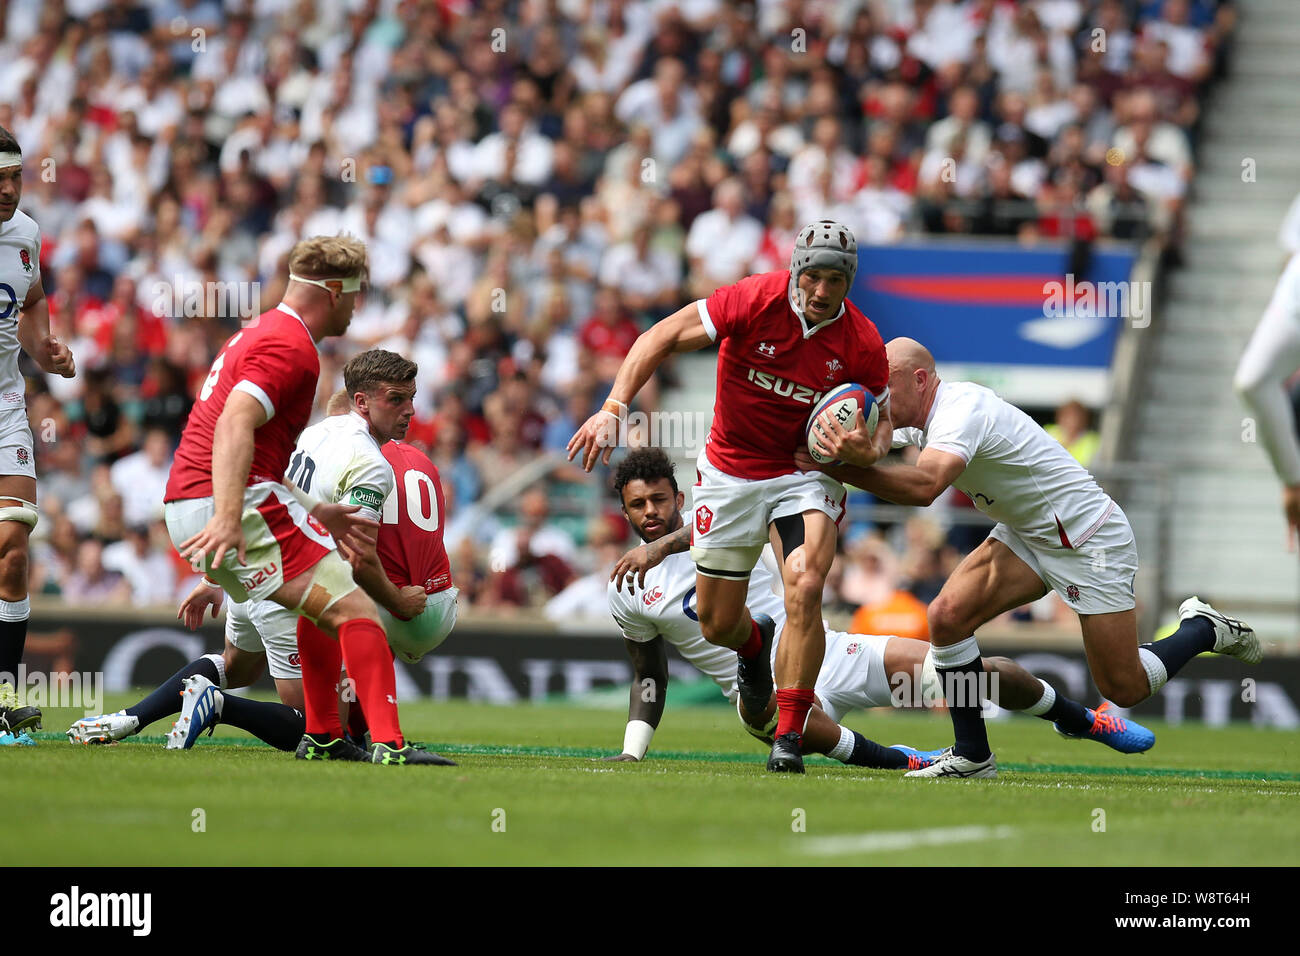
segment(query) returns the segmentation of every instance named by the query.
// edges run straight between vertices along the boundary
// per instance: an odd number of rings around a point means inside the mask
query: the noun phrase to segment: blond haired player
[[[355,356],[344,368],[345,388],[330,399],[327,418],[303,431],[290,463],[289,476],[299,488],[333,502],[358,505],[363,516],[383,520],[377,543],[360,554],[354,577],[379,605],[391,646],[410,662],[437,647],[455,624],[455,596],[443,549],[440,562],[392,554],[391,538],[403,534],[441,545],[441,535],[428,535],[417,522],[428,524],[427,510],[442,514],[436,468],[413,479],[398,452],[412,415],[416,365],[391,351],[373,350]],[[295,749],[303,738],[305,721],[296,614],[270,600],[231,603],[227,613],[225,654],[210,654],[186,666],[144,700],[121,712],[78,720],[67,733],[74,743],[103,743],[130,737],[158,719],[181,711],[168,739],[168,748],[188,749],[203,731],[222,721],[242,728],[281,749]],[[452,764],[446,759],[418,748],[405,749],[377,737],[370,750],[371,762]],[[224,599],[222,589],[200,584],[181,606],[180,615],[193,629],[210,606],[214,615]],[[269,667],[283,705],[247,700],[220,692],[256,681],[264,666]],[[422,480],[435,485],[432,509],[408,501],[406,485],[420,486]],[[300,748],[303,758],[315,759],[330,752],[314,742]],[[336,710],[322,718],[331,727],[340,721]],[[322,652],[327,660],[333,657],[327,644]],[[380,712],[381,727],[389,716]],[[385,696],[396,691],[384,686]]]
[[[335,539],[354,550],[363,550],[377,523],[355,514],[359,506],[327,502],[286,484],[285,475],[296,440],[310,418],[320,367],[317,342],[345,333],[367,274],[366,249],[353,237],[316,237],[298,242],[289,253],[289,281],[283,301],[230,338],[218,354],[196,400],[177,449],[165,494],[165,521],[179,554],[206,570],[211,580],[239,601],[269,599],[311,621],[365,664],[352,671],[363,706],[381,683],[388,647],[375,603],[356,586],[350,565],[337,553]],[[333,705],[337,667],[325,691],[324,682],[303,681],[309,734],[313,731],[310,715]],[[325,741],[304,735],[302,748],[319,747],[337,759],[366,760],[368,755],[339,736]],[[305,664],[314,651],[301,653]]]

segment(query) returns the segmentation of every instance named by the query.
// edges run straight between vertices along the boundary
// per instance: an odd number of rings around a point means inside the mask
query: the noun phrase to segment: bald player
[[[1180,629],[1162,641],[1138,646],[1134,588],[1138,559],[1133,533],[1124,512],[1098,485],[1092,476],[1032,419],[988,389],[970,382],[941,383],[930,352],[913,339],[897,338],[887,344],[895,446],[914,445],[922,450],[914,465],[861,466],[854,463],[871,458],[859,435],[832,422],[820,446],[843,464],[819,467],[803,450],[795,455],[800,469],[816,468],[896,504],[928,506],[951,485],[969,496],[979,510],[998,522],[986,540],[960,563],[928,609],[934,664],[942,677],[955,733],[954,747],[931,765],[907,776],[992,777],[997,773],[976,694],[963,693],[963,687],[974,687],[984,664],[973,632],[998,614],[1035,600],[1053,589],[1079,616],[1090,671],[1103,696],[1121,707],[1131,707],[1155,693],[1194,656],[1211,650],[1257,664],[1262,655],[1254,630],[1193,596],[1180,604]],[[1066,728],[1081,726],[1080,704],[1058,699],[1044,712]]]

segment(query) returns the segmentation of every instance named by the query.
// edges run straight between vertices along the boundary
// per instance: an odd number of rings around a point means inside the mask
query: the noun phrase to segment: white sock
[[[202,658],[212,661],[217,670],[219,679],[218,685],[221,690],[227,689],[227,681],[225,664],[223,655],[219,654],[207,654]]]
[[[975,637],[971,636],[957,643],[944,647],[934,646],[931,652],[934,664],[937,669],[949,669],[966,665],[971,663],[980,657],[980,651]]]
[[[1168,679],[1168,675],[1164,663],[1157,655],[1147,648],[1139,646],[1138,650],[1140,661],[1147,675],[1151,693],[1155,693],[1164,686]]]
[[[25,597],[20,601],[13,602],[0,600],[0,621],[15,622],[26,620],[30,615],[30,602],[29,597]]]
[[[854,744],[854,732],[847,728],[840,725],[840,740],[826,755],[838,761],[846,763],[852,755]]]
[[[1043,688],[1043,694],[1039,701],[1033,705],[1024,709],[1023,713],[1034,716],[1042,716],[1055,704],[1057,695],[1054,688],[1045,681],[1038,679]]]

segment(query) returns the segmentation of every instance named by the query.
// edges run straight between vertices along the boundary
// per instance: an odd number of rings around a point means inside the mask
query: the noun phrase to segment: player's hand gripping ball
[[[855,429],[864,409],[868,410],[865,424],[868,434],[874,433],[879,417],[879,409],[872,394],[859,383],[844,383],[830,390],[815,405],[809,417],[806,430],[808,453],[819,464],[837,464],[837,460],[823,452],[816,441],[823,433],[822,420],[833,416],[847,431]]]

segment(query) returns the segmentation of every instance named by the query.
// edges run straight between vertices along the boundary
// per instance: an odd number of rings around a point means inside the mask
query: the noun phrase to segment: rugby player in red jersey
[[[826,219],[805,227],[797,237],[789,270],[751,276],[680,309],[641,335],[620,368],[608,400],[570,439],[569,458],[580,453],[588,471],[600,459],[608,463],[629,403],[668,354],[720,344],[713,426],[697,464],[691,556],[696,566],[699,624],[707,641],[737,650],[740,692],[748,710],[762,711],[773,691],[769,655],[775,624],[767,614],[752,615],[746,605],[750,573],[769,539],[781,561],[787,619],[775,662],[779,720],[767,769],[776,772],[802,772],[801,739],[826,645],[820,598],[836,548],[837,526],[844,510],[845,488],[822,473],[796,471],[790,452],[804,446],[806,419],[822,394],[840,384],[855,381],[871,391],[880,407],[879,423],[870,437],[859,423],[867,451],[852,464],[873,463],[889,451],[892,437],[888,397],[888,364],[882,339],[873,323],[846,298],[857,270],[857,245],[850,229]]]
[[[417,366],[392,353],[372,350],[352,358],[343,374],[359,386],[355,394],[344,388],[330,398],[326,419],[302,432],[289,472],[328,500],[362,504],[362,512],[383,520],[376,545],[357,557],[356,581],[377,601],[392,650],[380,658],[390,670],[394,651],[411,664],[443,642],[456,622],[456,594],[442,537],[445,506],[437,470],[418,449],[390,440],[408,428]],[[333,670],[320,676],[331,689],[338,683],[339,649],[312,643],[331,639],[290,611],[269,600],[231,604],[227,613],[225,654],[209,654],[185,666],[145,699],[121,711],[77,720],[66,734],[73,743],[107,743],[132,737],[156,720],[180,712],[167,741],[168,749],[189,749],[202,733],[221,721],[239,727],[282,750],[298,749],[304,759],[320,756],[299,744],[307,731],[299,647],[301,631],[310,628],[305,644],[319,649],[322,665]],[[396,746],[378,738],[369,746],[372,763],[455,765],[452,761],[413,745]],[[199,584],[182,605],[178,615],[194,630],[210,606],[214,617],[224,600],[222,588]],[[282,705],[222,693],[254,682],[269,665]],[[378,721],[400,739],[394,688],[386,673],[379,678]],[[364,738],[360,707],[353,703],[354,741]],[[339,711],[331,705],[323,716],[327,727],[339,721]],[[341,723],[326,739],[343,734]]]
[[[394,491],[385,502],[377,546],[378,559],[389,579],[399,589],[410,586],[421,586],[427,595],[424,611],[408,621],[395,618],[387,622],[390,648],[408,662],[414,662],[440,645],[455,627],[458,589],[453,586],[449,560],[443,540],[445,509],[445,499],[437,467],[417,447],[393,439],[382,447],[383,455],[392,467],[395,479]]]
[[[289,256],[289,283],[283,301],[230,338],[217,356],[195,402],[177,450],[165,492],[165,521],[177,551],[238,600],[269,599],[299,614],[355,652],[350,657],[373,659],[385,652],[386,639],[375,604],[354,582],[350,565],[337,553],[335,539],[360,554],[374,521],[355,515],[358,506],[323,502],[283,482],[296,439],[310,418],[320,370],[317,341],[345,333],[367,271],[366,247],[354,237],[315,237],[296,243]],[[366,761],[368,754],[339,737],[325,744],[334,757]]]

